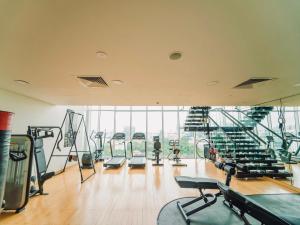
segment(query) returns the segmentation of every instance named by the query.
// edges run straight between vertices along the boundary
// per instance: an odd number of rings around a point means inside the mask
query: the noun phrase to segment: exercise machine
[[[7,170],[5,182],[4,194],[4,198],[5,202],[3,206],[4,210],[13,211],[17,213],[25,209],[29,199],[30,193],[30,182],[32,167],[34,151],[34,141],[32,137],[28,135],[12,135],[9,147],[9,160],[7,166]]]
[[[147,143],[146,138],[144,133],[134,133],[130,142],[130,146],[131,154],[132,157],[128,164],[128,166],[132,168],[133,167],[145,167],[146,163],[147,151]],[[144,150],[142,154],[138,155],[134,154],[133,147],[133,142],[136,141],[140,141],[144,142]]]
[[[297,156],[299,154],[300,150],[300,133],[299,131],[299,136],[297,136],[291,133],[287,132],[285,132],[285,136],[287,141],[287,149],[290,153],[290,149],[293,143],[297,143],[298,145],[297,149],[295,151],[291,152],[292,154],[292,156]]]
[[[102,155],[103,153],[104,148],[103,145],[103,135],[104,137],[104,142],[105,140],[104,132],[96,132],[93,130],[90,136],[90,140],[94,143],[95,149],[92,155],[91,155],[88,153],[84,153],[82,156],[81,163],[82,161],[82,168],[85,169],[92,169],[93,167],[93,160],[95,164],[96,163],[104,160]]]
[[[177,176],[179,177],[175,177],[175,179],[178,184],[181,188],[189,188],[198,189],[200,193],[200,197],[194,199],[183,204],[179,201],[177,203],[178,208],[185,220],[188,224],[190,223],[190,219],[189,217],[198,212],[212,205],[217,202],[217,197],[221,195],[221,192],[216,193],[218,194],[208,193],[204,194],[203,191],[204,189],[217,190],[219,189],[218,184],[218,180],[214,179],[206,178],[194,178],[183,176]],[[222,168],[226,173],[227,174],[225,182],[227,186],[229,186],[231,181],[231,178],[236,172],[235,168],[226,165]],[[199,203],[197,204],[202,203],[195,208],[187,210],[185,208],[190,207],[196,203]]]
[[[44,189],[43,186],[46,181],[55,175],[55,172],[47,172],[47,167],[45,154],[44,147],[44,142],[43,140],[47,138],[54,138],[54,131],[56,128],[59,132],[60,136],[56,146],[57,149],[60,150],[60,143],[62,140],[61,128],[60,127],[48,126],[50,127],[44,126],[28,126],[27,134],[31,136],[33,138],[34,142],[34,154],[36,170],[36,178],[34,177],[31,178],[31,181],[34,185],[37,180],[37,187],[33,186],[31,186],[30,193],[30,197],[32,197],[38,194],[41,195],[47,195],[47,193],[44,193]]]
[[[187,166],[187,164],[179,162],[181,161],[181,160],[179,156],[180,152],[179,145],[179,140],[170,140],[169,142],[169,146],[172,148],[168,149],[171,151],[167,158],[170,160],[174,160],[172,161],[176,162],[171,165],[173,166]]]
[[[159,137],[160,136],[153,136],[154,146],[154,151],[153,149],[155,163],[151,164],[154,166],[163,166],[163,163],[160,163],[161,160],[160,155],[162,153],[160,140]]]
[[[165,205],[160,211],[157,220],[157,225],[165,225],[174,224],[178,225],[195,224],[209,224],[213,225],[234,224],[240,224],[249,225],[254,224],[271,225],[296,225],[300,224],[300,218],[298,214],[298,208],[300,198],[296,195],[281,198],[276,196],[268,195],[256,195],[246,196],[234,191],[229,187],[230,185],[231,178],[236,172],[233,167],[216,162],[215,166],[224,170],[227,174],[225,184],[215,179],[203,178],[196,178],[180,176],[174,178],[181,188],[185,188],[198,189],[200,193],[200,197],[187,197],[173,200]],[[216,194],[210,193],[203,194],[203,189],[210,189],[219,191]],[[293,199],[298,203],[297,207],[291,203],[282,204],[283,199],[289,199],[285,201],[293,201]],[[289,204],[291,204],[291,209],[287,208]],[[205,212],[201,213],[203,209]]]
[[[104,159],[103,157],[104,145],[106,137],[106,133],[104,132],[95,132],[93,130],[90,136],[91,141],[94,143],[95,149],[94,154],[95,162],[103,161]]]
[[[283,132],[283,138],[284,136],[282,147],[282,149],[279,149],[279,155],[281,159],[281,161],[287,164],[297,164],[297,162],[293,159],[292,158],[293,155],[295,155],[295,153],[292,153],[290,149],[294,141],[295,142],[300,142],[300,138],[296,136],[291,133],[287,132]],[[300,151],[300,145],[299,147],[296,151],[298,155],[298,151]]]
[[[68,109],[66,112],[65,116],[61,125],[59,133],[57,137],[49,159],[47,164],[46,171],[48,171],[50,164],[54,158],[60,158],[64,159],[64,167],[59,171],[54,174],[59,174],[64,172],[66,168],[68,162],[70,162],[70,159],[76,159],[78,166],[80,174],[81,182],[82,183],[91,177],[96,173],[93,160],[92,161],[92,168],[93,172],[84,178],[83,175],[82,168],[79,158],[80,160],[79,154],[83,154],[87,153],[92,156],[87,130],[83,114],[77,113],[75,111]],[[87,149],[83,150],[79,150],[77,144],[77,140],[79,132],[82,127],[83,129],[83,134],[87,144]],[[64,151],[58,148],[57,147],[58,141],[59,143],[62,137],[63,139],[64,146]],[[62,133],[63,127],[65,130],[64,134]]]
[[[251,225],[251,224],[245,215],[249,215],[257,220],[262,224],[282,225],[294,225],[299,224],[300,218],[295,215],[294,216],[288,215],[279,215],[281,216],[276,215],[259,204],[250,198],[239,193],[234,191],[226,185],[219,182],[218,185],[220,191],[224,197],[223,203],[239,217],[241,218],[245,225]]]
[[[106,167],[116,168],[120,167],[125,163],[126,159],[126,137],[125,133],[117,132],[119,133],[115,133],[109,142],[110,146],[110,148],[111,158],[104,162],[103,166]],[[124,155],[114,155],[113,145],[116,145],[114,144],[119,144],[123,145],[123,147]]]
[[[198,189],[200,193],[200,197],[196,197],[183,202],[180,200],[175,200],[178,211],[182,216],[186,224],[190,224],[192,216],[206,208],[211,206],[217,202],[217,198],[223,194],[220,191],[215,194],[213,193],[208,193],[204,194],[203,191],[205,189],[215,190],[219,190],[218,184],[218,180],[214,179],[196,177],[196,178],[184,176],[178,176],[174,179],[181,188]],[[169,208],[167,207],[168,203],[160,212],[157,220],[159,224],[173,224],[173,219],[169,212]],[[236,170],[233,167],[225,165],[223,168],[227,175],[226,178],[226,185],[229,186],[231,181],[231,177],[235,174]]]

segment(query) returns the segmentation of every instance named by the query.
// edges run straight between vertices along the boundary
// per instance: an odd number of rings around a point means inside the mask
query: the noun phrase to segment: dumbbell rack
[[[234,155],[233,153],[231,157],[226,157],[225,164],[235,165],[237,170],[236,177],[239,178],[249,178],[260,177],[265,176],[273,178],[285,178],[290,177],[293,175],[286,171],[284,164],[279,163],[276,159],[271,158],[271,155],[267,153],[262,149],[256,149],[251,151],[247,150],[236,150]]]

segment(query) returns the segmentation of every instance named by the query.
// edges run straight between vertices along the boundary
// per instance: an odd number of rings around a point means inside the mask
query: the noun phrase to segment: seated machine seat
[[[218,186],[218,181],[214,179],[207,178],[193,177],[182,176],[179,176],[175,177],[175,179],[178,184],[181,188],[185,188],[204,189],[219,189]]]

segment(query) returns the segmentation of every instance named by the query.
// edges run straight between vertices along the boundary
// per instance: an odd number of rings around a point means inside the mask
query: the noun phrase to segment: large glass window
[[[107,142],[115,132],[125,132],[128,141],[134,132],[144,132],[147,136],[149,153],[150,155],[153,141],[153,136],[160,136],[160,140],[164,151],[164,156],[170,154],[169,145],[169,140],[179,139],[181,152],[181,157],[186,158],[193,158],[195,155],[196,145],[197,141],[207,137],[203,132],[188,132],[184,131],[184,127],[187,115],[190,107],[186,106],[101,106],[92,106],[83,108],[81,113],[89,112],[86,120],[89,130],[89,134],[93,130],[106,132],[105,156],[109,154],[109,146]],[[286,131],[298,136],[299,128],[299,122],[300,114],[299,107],[285,107]],[[268,127],[280,135],[278,120],[278,107],[274,107],[274,110],[265,118],[260,122],[264,125]],[[232,122],[228,119],[220,112],[215,109],[215,111],[211,111],[210,115],[219,126],[234,126]],[[259,136],[263,138],[271,133],[260,125],[255,130]],[[237,113],[235,107],[226,107],[230,114],[241,121],[244,116]],[[276,144],[274,147],[278,149],[281,145],[281,139],[274,137]],[[211,122],[211,126],[216,126],[215,122]],[[250,107],[240,107],[243,110]]]
[[[188,114],[188,111],[180,111],[179,114],[180,132],[180,144],[181,154],[183,158],[192,158],[194,157],[195,143],[194,136],[194,132],[185,132],[184,129],[184,125],[186,118]]]
[[[130,106],[118,106],[117,105],[116,110],[130,110]]]
[[[146,106],[132,106],[132,110],[144,110],[145,111],[146,110]]]
[[[164,113],[164,140],[163,144],[164,148],[164,154],[167,155],[169,154],[171,146],[170,148],[169,144],[170,140],[179,140],[178,128],[178,124],[177,111],[173,112],[169,111],[165,112]]]
[[[147,136],[148,142],[153,142],[153,136],[159,136],[160,138],[161,143],[162,141],[162,112],[148,112],[148,132],[147,130],[148,138]]]
[[[131,130],[131,134],[138,132],[141,132],[146,134],[146,112],[132,112],[132,121]]]
[[[168,110],[177,111],[178,107],[176,106],[163,106],[163,110]]]
[[[89,117],[90,122],[89,120],[90,124],[89,127],[91,131],[96,131],[94,132],[98,131],[99,127],[100,124],[98,123],[100,122],[99,119],[99,111],[90,111],[90,119]]]
[[[101,110],[114,110],[115,107],[113,106],[101,106]]]
[[[162,106],[148,106],[148,108],[147,106],[148,110],[162,110]]]
[[[128,140],[130,139],[131,132],[130,131],[130,112],[118,112],[117,110],[116,115],[116,119],[115,132],[121,132],[125,133],[127,141]]]
[[[101,111],[100,122],[100,131],[101,131],[105,132],[104,149],[104,156],[109,156],[110,154],[109,150],[110,152],[109,144],[106,142],[111,139],[114,133],[114,111]]]

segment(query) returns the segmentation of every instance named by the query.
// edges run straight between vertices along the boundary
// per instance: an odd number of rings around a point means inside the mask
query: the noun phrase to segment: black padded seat
[[[203,178],[197,177],[196,178],[184,176],[176,176],[175,179],[178,184],[181,188],[185,188],[202,189],[219,189],[218,186],[218,181],[214,179],[207,178]]]

